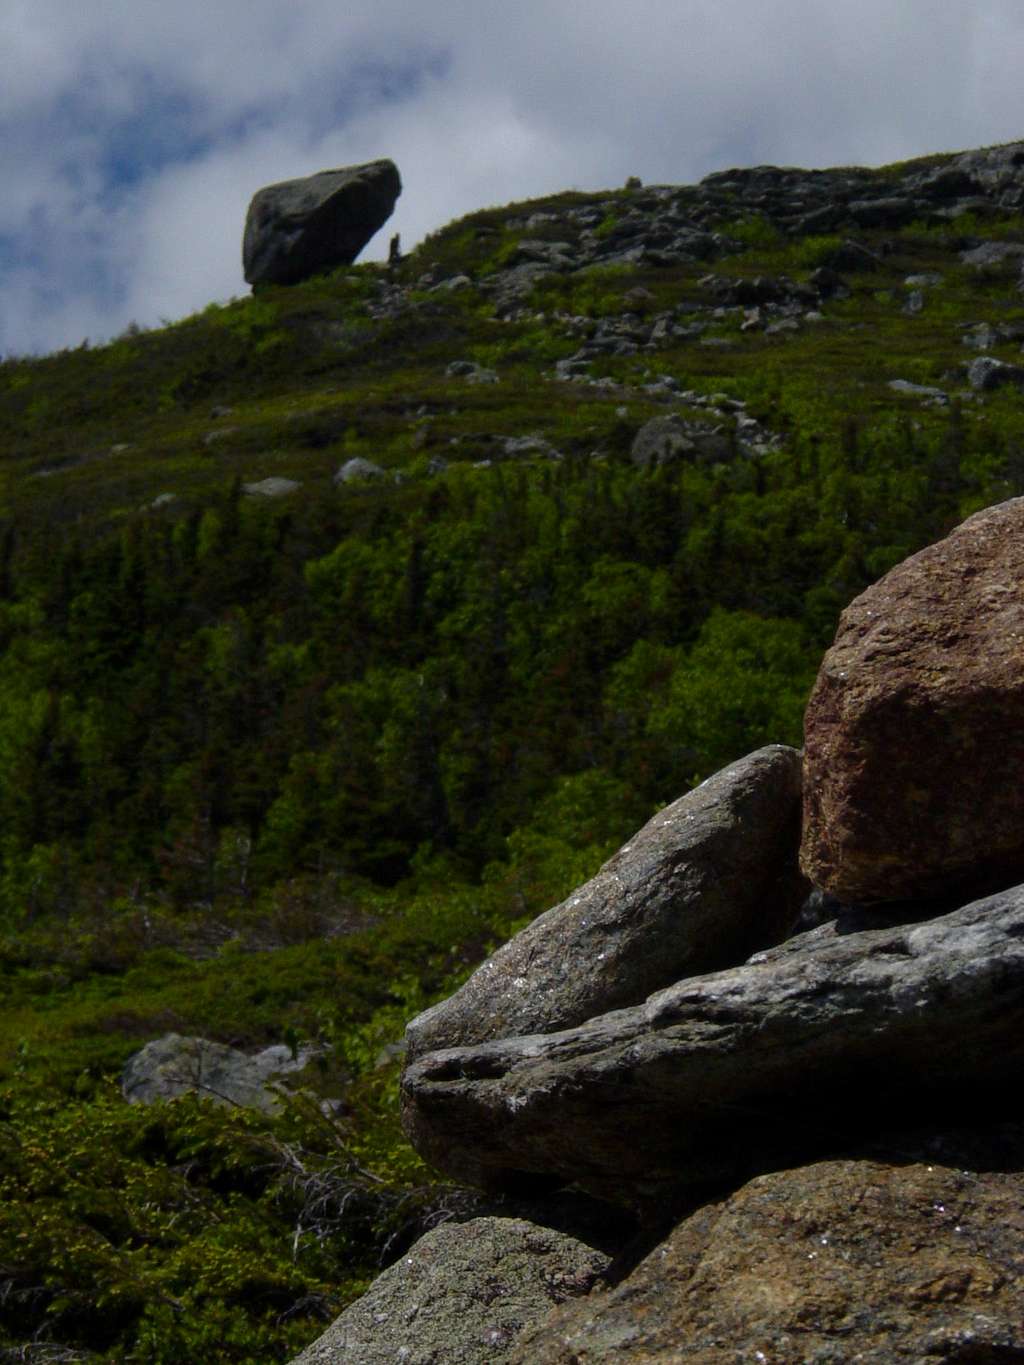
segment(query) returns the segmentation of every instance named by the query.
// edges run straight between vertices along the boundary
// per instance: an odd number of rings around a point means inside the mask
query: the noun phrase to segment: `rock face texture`
[[[223,1105],[234,1105],[271,1112],[279,1107],[281,1101],[271,1085],[276,1077],[303,1069],[310,1057],[302,1051],[294,1058],[287,1046],[277,1045],[251,1056],[231,1047],[199,1038],[169,1034],[149,1043],[127,1061],[122,1076],[122,1090],[129,1103],[152,1103],[193,1093]]]
[[[403,1122],[413,1143],[431,1162],[462,1181],[515,1189],[530,1175],[578,1184],[603,1198],[646,1206],[804,1157],[831,1134],[851,1135],[885,1117],[890,1124],[941,1110],[952,1091],[964,1105],[1018,1086],[1024,1063],[1024,886],[923,923],[851,933],[840,919],[794,939],[738,968],[681,981],[638,1005],[593,1018],[578,1028],[434,1052],[410,1065],[403,1078]]]
[[[834,644],[827,652],[807,709],[802,864],[812,882],[847,902],[945,896],[963,888],[982,890],[1024,879],[1024,577],[1024,499],[1017,498],[974,515],[943,540],[902,563],[854,601],[842,615]]]
[[[607,1256],[565,1235],[520,1220],[482,1217],[460,1225],[445,1224],[426,1235],[398,1262],[381,1275],[366,1294],[343,1313],[325,1333],[292,1363],[298,1365],[493,1365],[509,1360],[517,1337],[528,1324],[546,1317],[553,1307],[587,1292],[608,1263]]]
[[[586,885],[535,921],[487,960],[455,995],[414,1019],[406,1029],[409,1057],[455,1045],[568,1028],[623,1005],[639,1003],[653,991],[676,980],[732,962],[781,939],[794,922],[806,889],[797,872],[794,857],[800,804],[800,757],[798,751],[779,745],[767,747],[730,766],[654,816]]]
[[[249,284],[294,284],[326,270],[351,263],[390,216],[402,188],[398,170],[390,160],[382,160],[362,165],[324,171],[308,177],[274,184],[257,191],[249,206],[243,240],[244,277]]]
[[[740,1360],[775,1365],[889,1365],[899,1362],[995,1365],[1024,1360],[1024,1176],[999,1171],[979,1172],[932,1162],[907,1164],[842,1159],[762,1176],[720,1203],[707,1205],[685,1221],[615,1289],[563,1307],[522,1334],[510,1359],[516,1365],[623,1365],[628,1361],[664,1365],[733,1365]]]

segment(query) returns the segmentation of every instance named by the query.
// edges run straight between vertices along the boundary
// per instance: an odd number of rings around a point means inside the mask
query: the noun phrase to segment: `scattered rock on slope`
[[[1024,589],[1024,497],[976,513],[942,541],[905,560],[860,596],[842,614],[835,641],[825,656],[807,709],[802,864],[811,881],[845,902],[948,896],[959,888],[988,889],[1024,879]]]
[[[484,963],[455,995],[412,1020],[407,1031],[410,1056],[459,1044],[567,1028],[622,1005],[640,1003],[650,992],[679,978],[738,961],[756,948],[779,941],[793,924],[806,888],[795,869],[800,797],[800,756],[796,750],[773,744],[732,765],[654,816],[592,879],[561,904],[543,914]]]
[[[244,277],[249,284],[295,284],[314,275],[353,262],[370,239],[389,218],[402,188],[398,170],[390,160],[382,160],[362,165],[323,171],[311,176],[267,186],[256,193],[249,206],[243,240]]]
[[[587,1292],[608,1262],[607,1256],[559,1232],[514,1219],[481,1218],[462,1224],[444,1224],[420,1239],[402,1259],[379,1276],[367,1293],[349,1308],[291,1365],[489,1365],[506,1361],[523,1327],[545,1318],[553,1307]]]
[[[193,1093],[222,1105],[231,1105],[271,1112],[279,1107],[280,1101],[271,1084],[275,1077],[302,1069],[310,1058],[306,1051],[294,1056],[285,1045],[272,1046],[255,1055],[248,1055],[232,1047],[199,1038],[182,1036],[172,1033],[149,1043],[131,1057],[125,1065],[122,1077],[122,1092],[129,1103],[153,1103]]]

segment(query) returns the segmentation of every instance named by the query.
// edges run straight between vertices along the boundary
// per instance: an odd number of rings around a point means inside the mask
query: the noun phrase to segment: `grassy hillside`
[[[768,740],[799,743],[802,705],[842,605],[890,566],[980,507],[1024,491],[1024,406],[1017,386],[975,391],[964,369],[980,352],[1015,363],[1024,331],[1017,258],[975,267],[960,256],[981,241],[1024,242],[1024,218],[1002,211],[819,234],[789,230],[724,189],[678,192],[678,213],[699,209],[707,257],[659,265],[656,255],[522,277],[509,304],[508,273],[565,243],[630,241],[665,199],[642,188],[487,209],[446,227],[393,270],[370,264],[210,308],[180,323],[48,357],[0,363],[0,635],[0,1359],[265,1363],[288,1359],[424,1225],[468,1196],[437,1188],[397,1133],[393,1044],[410,1014],[451,988],[492,945],[588,875],[651,811],[727,761]],[[274,1120],[187,1100],[139,1110],[120,1100],[119,1068],[145,1041],[172,1030],[251,1048],[282,1041],[318,1051],[288,1112]],[[630,454],[643,424],[671,413],[697,440],[689,455],[643,467]],[[373,476],[336,483],[336,471],[358,456],[378,467]],[[942,390],[944,397],[890,387],[893,379]]]

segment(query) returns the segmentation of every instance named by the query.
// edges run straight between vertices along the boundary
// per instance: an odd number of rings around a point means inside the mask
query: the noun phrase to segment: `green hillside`
[[[800,742],[802,706],[842,606],[889,567],[984,505],[1024,492],[1024,414],[1019,377],[967,368],[984,356],[1016,366],[1024,334],[1019,251],[969,258],[988,242],[1024,249],[1024,216],[1004,195],[916,209],[904,186],[915,178],[955,196],[948,157],[872,172],[788,173],[803,216],[779,208],[778,178],[736,171],[694,186],[564,195],[472,214],[431,237],[396,267],[357,265],[291,288],[271,288],[151,332],[131,331],[110,344],[0,365],[0,1361],[285,1362],[425,1226],[472,1197],[440,1186],[401,1140],[395,1115],[396,1043],[406,1017],[447,991],[515,926],[565,895],[655,809],[722,765],[766,741]],[[120,1066],[145,1042],[173,1030],[251,1049],[280,1041],[317,1050],[286,1113],[273,1119],[190,1100],[129,1108],[119,1096]],[[668,458],[647,455],[637,433],[671,414]],[[371,462],[360,477],[336,477],[354,459]]]

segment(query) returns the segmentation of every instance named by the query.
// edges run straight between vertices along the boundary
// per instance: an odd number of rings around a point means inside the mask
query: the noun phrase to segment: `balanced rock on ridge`
[[[639,1003],[655,990],[681,978],[739,961],[756,949],[779,941],[792,926],[807,888],[796,869],[800,796],[800,754],[787,746],[770,745],[729,766],[654,816],[590,881],[532,923],[490,957],[455,994],[415,1018],[406,1028],[409,1057],[439,1048],[567,1028],[624,1005]]]
[[[295,284],[318,273],[352,263],[369,240],[389,218],[402,188],[398,170],[389,159],[362,165],[323,171],[311,176],[267,186],[257,192],[249,205],[243,240],[244,277],[249,284]]]
[[[973,894],[1024,879],[1024,584],[1024,498],[1017,498],[977,513],[945,538],[898,565],[844,610],[834,643],[825,656],[806,713],[802,866],[813,883],[846,902],[948,896],[964,889]]]

